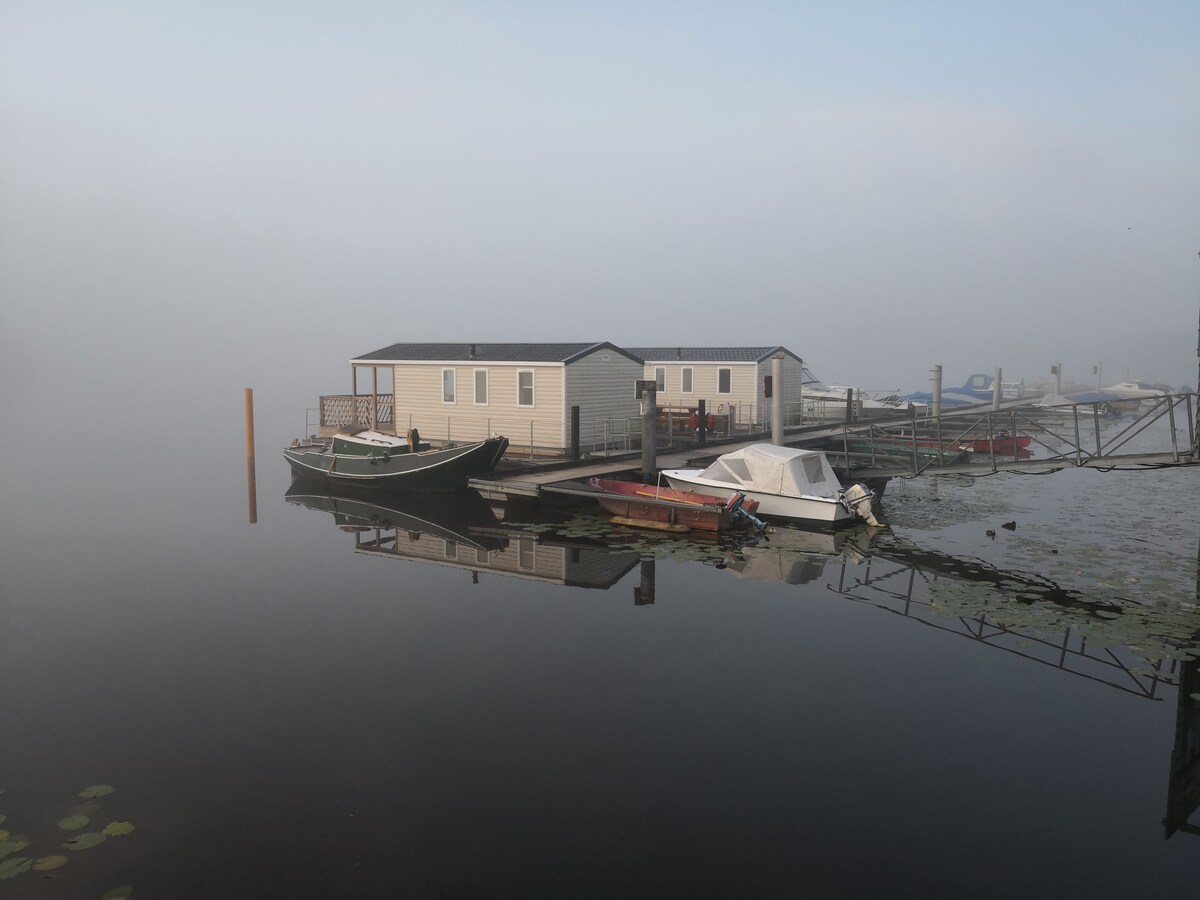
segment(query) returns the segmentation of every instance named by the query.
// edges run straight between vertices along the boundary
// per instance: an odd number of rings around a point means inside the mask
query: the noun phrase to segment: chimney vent
[[[472,360],[476,358],[476,345],[472,343],[469,347],[469,356],[468,358]]]

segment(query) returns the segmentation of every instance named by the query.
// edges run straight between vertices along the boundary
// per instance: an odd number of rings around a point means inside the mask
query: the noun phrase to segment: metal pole
[[[1174,413],[1175,401],[1171,396],[1166,399],[1167,405],[1168,416],[1171,433],[1173,457],[1173,461],[1179,463],[1179,454]]]
[[[359,420],[358,416],[357,393],[357,367],[352,364],[352,403],[351,424],[357,425]]]
[[[652,387],[645,387],[641,398],[642,408],[642,443],[641,468],[643,479],[648,482],[657,471],[656,460],[656,390]]]
[[[1075,462],[1076,466],[1082,466],[1084,463],[1084,440],[1079,435],[1079,403],[1072,403],[1070,409],[1075,415]]]
[[[939,419],[941,412],[942,374],[942,366],[939,364],[933,367],[932,415],[935,419]],[[940,429],[940,421],[938,424]]]
[[[912,453],[913,471],[914,475],[919,473],[919,464],[917,448],[916,413],[914,404],[909,404],[910,421],[911,425]]]
[[[1096,457],[1100,458],[1102,453],[1099,418],[1098,405],[1100,404],[1094,403],[1092,404],[1094,424],[1094,431],[1096,443]]]
[[[798,424],[803,427],[804,421],[803,394],[804,372],[804,363],[802,359],[799,360],[800,370],[800,377],[798,391],[797,401],[800,411]]]
[[[574,405],[570,408],[571,418],[570,423],[571,459],[577,462],[580,458],[580,406]]]
[[[784,438],[782,374],[783,354],[777,354],[771,359],[772,399],[772,443],[783,446]]]

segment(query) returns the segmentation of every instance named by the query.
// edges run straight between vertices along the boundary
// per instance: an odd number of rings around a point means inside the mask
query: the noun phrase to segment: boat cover
[[[701,474],[702,478],[742,485],[744,489],[786,496],[814,496],[830,498],[836,497],[842,488],[824,452],[783,447],[771,444],[756,444],[722,455]]]

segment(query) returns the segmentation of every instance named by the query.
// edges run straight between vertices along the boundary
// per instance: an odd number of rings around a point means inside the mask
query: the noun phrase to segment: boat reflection
[[[638,562],[640,555],[635,551],[613,552],[602,546],[581,546],[505,524],[506,511],[494,507],[473,492],[441,495],[371,493],[363,496],[342,488],[333,494],[327,486],[295,481],[284,496],[289,503],[332,514],[340,529],[355,534],[354,551],[360,553],[441,565],[469,571],[475,584],[482,572],[587,588],[607,589],[622,579]]]
[[[470,572],[475,582],[483,572],[586,588],[609,590],[639,566],[631,600],[640,607],[680,598],[657,595],[658,561],[699,562],[726,576],[791,585],[814,585],[852,602],[861,603],[1018,658],[1152,701],[1163,700],[1166,685],[1178,684],[1176,740],[1172,755],[1164,826],[1168,837],[1177,832],[1200,834],[1200,826],[1190,823],[1200,803],[1200,664],[1189,652],[1200,637],[1200,612],[1103,600],[1036,574],[999,568],[977,558],[957,557],[863,525],[830,533],[778,526],[766,534],[721,538],[715,535],[672,535],[618,528],[593,512],[557,512],[522,506],[494,506],[476,495],[432,498],[334,495],[298,482],[286,493],[287,502],[331,514],[341,530],[353,533],[355,552],[456,567]]]

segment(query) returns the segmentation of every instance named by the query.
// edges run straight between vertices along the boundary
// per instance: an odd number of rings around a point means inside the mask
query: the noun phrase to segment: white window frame
[[[694,367],[681,367],[680,393],[685,395],[694,393]]]
[[[532,408],[536,406],[536,383],[535,370],[517,370],[517,406],[524,408]],[[522,375],[529,374],[529,386],[530,402],[526,403],[522,402]]]
[[[717,383],[718,384],[717,393],[723,395],[728,395],[732,393],[732,373],[733,371],[731,367],[719,367],[717,372],[718,376]],[[721,390],[720,386],[722,373],[728,373],[728,383],[725,390]]]
[[[517,562],[519,570],[532,571],[536,569],[536,542],[531,538],[526,538],[522,537],[517,539]]]
[[[666,387],[666,371],[665,367],[655,367],[654,374],[655,372],[656,391],[660,393],[665,393]]]
[[[485,406],[489,405],[490,388],[490,377],[488,369],[473,369],[473,375],[474,397],[474,404],[478,406]],[[482,402],[479,397],[479,376],[483,374],[484,382],[484,397]]]
[[[442,368],[442,389],[443,393],[442,402],[443,405],[454,405],[456,402],[456,383],[457,379],[456,374],[456,369],[452,368]],[[450,390],[449,399],[447,399],[447,381],[446,377],[448,372],[451,376],[450,381]]]

